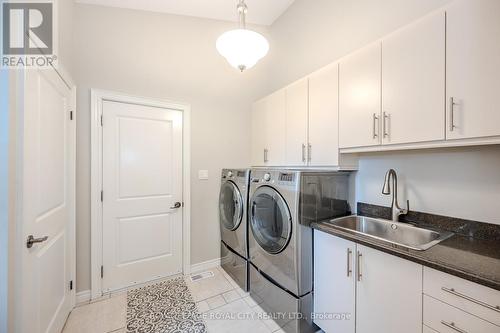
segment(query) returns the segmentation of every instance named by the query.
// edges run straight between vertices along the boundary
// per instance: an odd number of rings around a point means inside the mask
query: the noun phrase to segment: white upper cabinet
[[[253,104],[251,118],[251,133],[252,137],[251,141],[252,161],[252,166],[277,166],[284,165],[285,161],[285,117],[286,113],[285,102],[285,90],[280,90],[258,101]]]
[[[500,104],[498,100],[500,85],[500,0],[459,0],[452,3],[447,10],[447,114],[446,118],[447,139],[473,138],[500,135]]]
[[[285,142],[286,150],[286,165],[291,166],[303,166],[307,164],[307,146],[308,112],[308,79],[303,79],[291,85],[286,88],[286,138]]]
[[[338,122],[338,64],[333,64],[316,72],[309,77],[309,144],[308,149],[309,165],[314,166],[334,166],[339,165]]]
[[[443,11],[424,18],[413,24],[398,31],[383,39],[382,44],[382,104],[381,131],[383,144],[399,144],[441,140],[445,140],[445,13]]]
[[[251,141],[252,149],[252,166],[295,166],[332,167],[347,170],[357,169],[358,156],[347,156],[339,154],[338,136],[338,67],[336,63],[316,72],[309,77],[300,80],[254,103],[252,109],[252,137]]]
[[[340,148],[347,148],[379,145],[381,142],[379,130],[380,124],[381,102],[381,44],[378,42],[362,49],[340,61],[339,76],[339,132]]]
[[[263,99],[256,102],[252,105],[251,122],[251,134],[252,138],[251,145],[251,159],[252,165],[256,166],[260,166],[265,165],[266,145],[266,129],[265,125],[266,109],[266,99]]]
[[[264,119],[266,131],[266,165],[273,166],[277,166],[284,165],[285,161],[285,149],[286,145],[285,138],[286,132],[285,128],[286,110],[286,104],[285,90],[279,90],[266,98],[266,113]]]

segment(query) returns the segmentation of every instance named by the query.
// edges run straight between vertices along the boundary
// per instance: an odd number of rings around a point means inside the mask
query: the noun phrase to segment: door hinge
[[[103,126],[103,117],[101,114],[100,118],[101,126]]]
[[[73,111],[70,111],[70,120],[73,120]]]
[[[69,284],[69,289],[72,290],[73,290],[73,281],[71,280]]]
[[[103,192],[101,189],[101,197],[100,198],[102,203],[103,201]]]
[[[101,278],[103,278],[104,272],[103,266],[101,264]]]

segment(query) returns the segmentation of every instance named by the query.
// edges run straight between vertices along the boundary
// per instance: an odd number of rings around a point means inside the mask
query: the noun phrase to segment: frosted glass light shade
[[[269,52],[269,44],[264,36],[254,31],[243,29],[235,29],[224,33],[216,40],[216,47],[218,51],[230,64],[232,66],[242,71],[252,67]]]

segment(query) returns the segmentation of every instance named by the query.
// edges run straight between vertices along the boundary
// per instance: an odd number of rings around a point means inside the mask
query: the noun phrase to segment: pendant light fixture
[[[248,9],[244,0],[239,0],[237,7],[239,25],[238,29],[231,30],[224,33],[216,40],[216,47],[219,53],[228,61],[230,65],[238,69],[242,72],[246,69],[253,67],[256,63],[268,53],[269,45],[265,37],[256,32],[246,29],[246,16]]]

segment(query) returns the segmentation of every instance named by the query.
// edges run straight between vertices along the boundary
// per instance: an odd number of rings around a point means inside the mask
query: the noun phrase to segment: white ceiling
[[[78,3],[82,3],[150,11],[214,19],[229,21],[237,21],[236,8],[237,0],[74,0]],[[247,23],[265,25],[271,25],[295,0],[245,0],[248,7]]]

